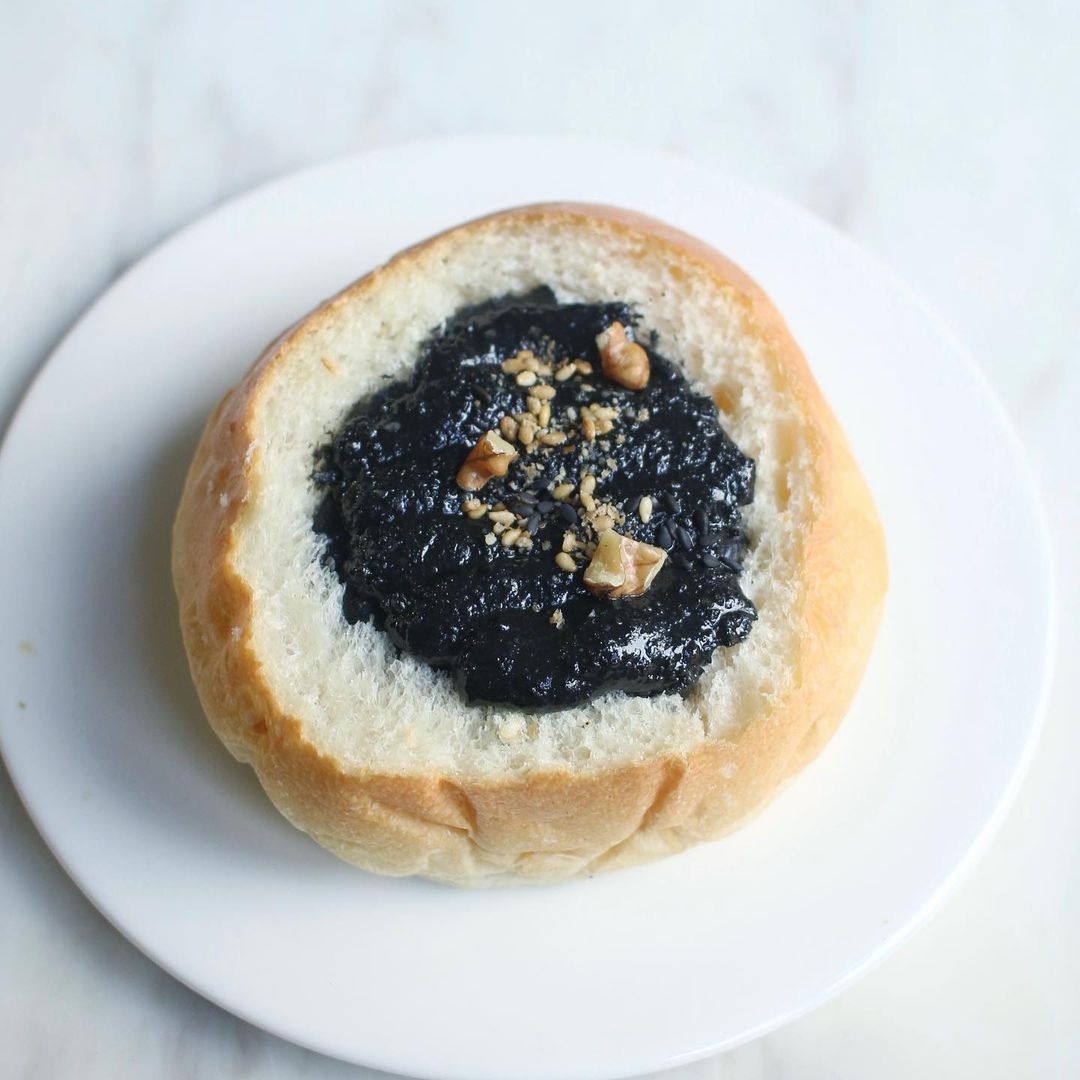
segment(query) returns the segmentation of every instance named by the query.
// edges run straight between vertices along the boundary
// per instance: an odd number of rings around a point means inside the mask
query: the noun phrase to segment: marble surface
[[[1068,4],[906,5],[819,0],[801,4],[619,3],[188,3],[6,4],[0,34],[0,305],[6,325],[0,364],[0,426],[58,338],[114,277],[170,231],[253,183],[326,156],[446,132],[575,133],[631,139],[684,152],[788,196],[837,224],[884,257],[921,291],[971,347],[1021,434],[1047,506],[1057,561],[1061,658],[1043,740],[1018,801],[988,853],[927,927],[868,977],[811,1015],[742,1048],[665,1074],[680,1079],[1080,1076],[1080,724],[1078,600],[1080,413],[1080,139],[1080,8]],[[0,769],[0,1076],[24,1078],[207,1077],[338,1077],[374,1075],[285,1044],[202,1001],[146,960],[94,911],[51,858]]]

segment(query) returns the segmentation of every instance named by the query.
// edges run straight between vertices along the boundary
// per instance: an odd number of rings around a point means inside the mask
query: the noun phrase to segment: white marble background
[[[1030,452],[1051,518],[1059,572],[1061,661],[1045,735],[1020,799],[989,853],[930,925],[862,982],[810,1016],[752,1044],[667,1074],[680,1080],[722,1078],[1074,1077],[1080,1075],[1080,685],[1077,674],[1080,529],[1080,361],[1080,8],[1071,3],[618,3],[223,3],[216,1],[82,4],[8,0],[0,6],[0,425],[59,336],[117,273],[178,226],[259,180],[334,154],[411,138],[455,132],[598,134],[674,148],[783,193],[849,231],[912,281],[967,342],[1002,397]],[[290,1046],[208,1005],[153,966],[98,916],[46,852],[0,769],[0,1076],[21,1078],[354,1077],[371,1074]]]

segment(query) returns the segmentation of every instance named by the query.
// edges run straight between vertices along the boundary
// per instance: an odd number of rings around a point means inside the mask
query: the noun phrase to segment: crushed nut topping
[[[521,417],[518,427],[518,441],[527,448],[531,446],[536,436],[536,419],[530,414],[526,413]]]
[[[595,551],[583,577],[583,582],[592,594],[612,599],[641,595],[648,589],[667,558],[666,552],[659,547],[635,541],[611,529],[600,534]]]
[[[614,322],[595,339],[601,355],[603,372],[608,378],[632,390],[642,390],[649,382],[650,370],[648,355],[641,346],[627,338],[623,325],[619,322]]]
[[[456,479],[458,486],[467,491],[480,491],[492,477],[505,476],[511,463],[518,455],[517,450],[497,433],[493,430],[488,430],[478,441],[469,453],[459,470]]]

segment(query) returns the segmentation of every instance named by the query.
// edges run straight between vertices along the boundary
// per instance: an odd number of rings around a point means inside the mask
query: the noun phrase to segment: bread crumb
[[[556,608],[549,618],[549,622],[557,628],[561,628],[565,620],[561,608]]]
[[[498,738],[505,744],[517,742],[524,738],[526,733],[525,722],[521,717],[512,717],[501,722],[498,727]]]

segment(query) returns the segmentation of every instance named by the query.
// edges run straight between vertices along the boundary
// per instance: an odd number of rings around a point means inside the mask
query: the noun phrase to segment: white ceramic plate
[[[651,151],[558,141],[497,139],[419,143],[343,160],[281,180],[230,203],[171,239],[123,277],[70,332],[25,398],[0,458],[1,747],[18,789],[49,846],[91,900],[136,945],[189,986],[255,1024],[333,1056],[440,1079],[612,1077],[662,1068],[742,1042],[820,1003],[878,960],[922,919],[984,840],[1015,786],[1034,739],[1047,674],[1051,598],[1041,518],[1011,435],[977,371],[942,326],[880,263],[802,211],[713,173]],[[735,258],[766,287],[790,323],[864,465],[887,527],[892,582],[886,618],[858,701],[826,753],[741,833],[655,865],[556,888],[461,892],[417,881],[375,879],[336,861],[277,816],[249,771],[232,762],[205,724],[187,675],[168,572],[170,522],[188,460],[209,407],[277,330],[402,246],[449,225],[501,206],[556,197],[608,201],[647,211],[701,236]]]

